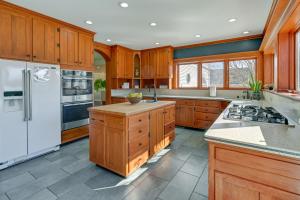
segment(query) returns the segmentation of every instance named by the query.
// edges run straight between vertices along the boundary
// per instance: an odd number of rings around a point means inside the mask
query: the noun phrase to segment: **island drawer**
[[[129,173],[133,172],[134,171],[144,164],[148,159],[149,157],[148,148],[145,148],[141,154],[136,156],[129,157]]]
[[[140,153],[141,151],[142,150],[146,148],[149,149],[149,136],[148,134],[140,137],[138,137],[131,141],[129,141],[129,156],[134,156]]]
[[[105,119],[104,121],[106,126],[113,128],[120,129],[124,129],[125,119],[126,118],[116,116],[106,115]]]
[[[147,113],[143,113],[139,114],[129,117],[128,122],[129,130],[134,129],[137,127],[142,126],[149,126],[149,112],[145,112]]]
[[[195,109],[196,112],[211,113],[218,114],[220,113],[220,109],[219,108],[211,107],[202,107],[196,106]]]
[[[176,100],[176,104],[179,105],[183,105],[194,106],[195,105],[195,101],[193,100],[185,100],[179,99],[181,100]]]
[[[164,133],[168,133],[174,130],[175,128],[175,121],[172,122],[164,126]]]
[[[218,118],[219,114],[208,113],[196,112],[195,111],[194,117],[195,115],[195,120],[199,120],[212,121],[216,120]]]
[[[136,138],[144,136],[148,136],[149,134],[149,126],[146,126],[142,124],[141,126],[135,127],[135,129],[133,129],[129,130],[129,141],[135,140]]]
[[[90,122],[91,124],[104,123],[104,119],[106,117],[102,114],[98,113],[90,113]]]
[[[196,106],[205,107],[211,107],[220,108],[221,103],[218,101],[211,101],[203,100],[200,100],[196,101]]]

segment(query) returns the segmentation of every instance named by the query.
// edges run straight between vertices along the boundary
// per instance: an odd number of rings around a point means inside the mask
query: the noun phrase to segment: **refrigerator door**
[[[61,118],[60,95],[60,69],[58,65],[43,64],[37,63],[27,63],[27,73],[29,81],[28,104],[29,109],[28,116],[28,153],[30,154],[37,153],[44,150],[57,146],[61,143]]]
[[[0,59],[0,165],[17,158],[19,158],[27,155],[27,125],[24,99],[25,89],[24,82],[25,84],[25,76],[26,62],[17,61],[13,61]]]

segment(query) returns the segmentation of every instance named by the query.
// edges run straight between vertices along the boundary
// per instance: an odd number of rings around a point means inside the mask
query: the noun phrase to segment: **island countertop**
[[[223,117],[225,110],[208,130],[205,134],[205,139],[208,141],[227,144],[256,150],[296,158],[300,159],[300,128],[299,124],[295,123],[295,127],[292,127],[285,125],[266,123],[247,121],[239,121],[224,119]],[[261,100],[260,104],[266,106],[270,106]]]
[[[92,112],[97,112],[108,113],[116,115],[124,116],[128,116],[143,112],[145,112],[170,105],[173,105],[177,102],[173,101],[159,101],[157,102],[149,103],[145,102],[141,102],[136,104],[130,104],[129,102],[123,103],[113,104],[101,106],[93,107],[89,108],[89,111]]]

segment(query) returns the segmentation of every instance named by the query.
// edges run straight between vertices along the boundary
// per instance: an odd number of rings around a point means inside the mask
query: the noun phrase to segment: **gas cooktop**
[[[253,121],[269,123],[281,124],[293,126],[293,124],[289,123],[289,120],[272,107],[264,107],[255,105],[247,104],[234,104],[228,108],[225,112],[224,117],[224,119],[238,120],[249,121]]]

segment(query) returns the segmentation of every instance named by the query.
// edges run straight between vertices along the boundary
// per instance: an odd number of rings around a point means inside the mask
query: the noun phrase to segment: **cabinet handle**
[[[94,119],[96,118],[91,118],[92,121],[96,120]]]
[[[35,54],[33,57],[34,58],[36,58]]]
[[[137,120],[140,122],[142,122],[142,119]]]
[[[30,54],[27,54],[26,57],[30,57]]]
[[[139,133],[142,133],[142,130],[139,130]]]
[[[100,120],[100,122],[104,123],[104,120]]]
[[[142,143],[139,143],[139,146],[142,146]]]

